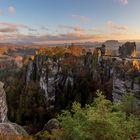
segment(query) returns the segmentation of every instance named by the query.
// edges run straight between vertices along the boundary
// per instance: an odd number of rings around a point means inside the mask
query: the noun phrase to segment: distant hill
[[[104,42],[107,44],[108,43],[119,43],[119,41],[117,40],[108,40]]]

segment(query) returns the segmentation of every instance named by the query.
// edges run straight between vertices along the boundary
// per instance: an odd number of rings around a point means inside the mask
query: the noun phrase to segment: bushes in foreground
[[[135,115],[138,110],[133,110],[132,108],[130,109],[134,111],[131,114],[131,110],[128,114],[128,107],[127,110],[125,105],[133,105],[134,100],[136,102],[132,96],[125,97],[125,99],[129,98],[128,103],[126,104],[126,100],[121,101],[125,101],[118,105],[114,105],[113,103],[108,100],[105,99],[105,95],[104,97],[101,92],[98,91],[97,94],[98,96],[91,105],[86,105],[85,109],[80,107],[82,106],[78,103],[74,103],[72,108],[71,111],[63,111],[63,112],[59,117],[59,119],[61,123],[62,128],[61,133],[56,131],[53,135],[56,135],[56,139],[63,140],[140,140],[140,117],[137,115]]]

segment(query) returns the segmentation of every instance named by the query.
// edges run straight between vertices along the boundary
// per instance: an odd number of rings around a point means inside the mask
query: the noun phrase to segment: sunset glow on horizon
[[[94,41],[117,40],[140,40],[140,20],[138,14],[140,11],[140,0],[54,0],[26,0],[22,1],[16,0],[0,0],[0,42],[7,42],[11,43],[14,42],[21,42],[44,43],[60,43],[81,42]]]

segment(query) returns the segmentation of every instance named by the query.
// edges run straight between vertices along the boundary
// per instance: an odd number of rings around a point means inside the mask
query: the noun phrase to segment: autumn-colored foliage
[[[0,135],[0,140],[34,140],[31,136],[25,137],[26,136],[22,136],[8,135]]]

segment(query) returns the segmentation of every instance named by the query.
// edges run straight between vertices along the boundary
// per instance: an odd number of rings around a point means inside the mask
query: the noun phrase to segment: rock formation
[[[49,120],[47,123],[47,125],[46,123],[42,131],[46,131],[46,129],[49,133],[50,132],[54,129],[59,129],[60,128],[60,124],[58,120],[54,118],[54,119]]]
[[[121,57],[127,57],[131,56],[134,51],[135,49],[136,51],[136,46],[135,42],[130,43],[132,42],[126,42],[126,43],[119,47],[119,53]]]
[[[6,94],[3,88],[4,85],[1,81],[0,84],[0,123],[3,123],[8,121],[7,114],[7,109],[8,111],[7,107],[6,98]]]
[[[50,58],[47,62],[47,64],[44,64],[43,68],[42,66],[42,71],[40,77],[40,86],[42,90],[44,90],[45,93],[46,103],[47,110],[50,109],[54,108],[55,96],[55,84],[56,76],[58,72],[58,66],[56,62],[51,59]]]
[[[84,96],[80,89],[83,84],[88,90],[85,96],[93,96],[90,94],[96,91],[90,91],[90,88],[95,90],[100,89],[104,91],[107,98],[112,100],[112,95],[115,102],[120,100],[120,96],[130,92],[138,96],[140,91],[139,84],[139,73],[135,71],[130,61],[124,64],[124,58],[130,57],[136,49],[136,44],[134,43],[127,42],[119,48],[120,57],[116,64],[110,56],[105,59],[106,47],[104,44],[100,48],[96,48],[93,53],[90,51],[83,55],[79,56],[71,55],[74,53],[68,53],[69,51],[63,55],[58,57],[54,53],[51,55],[45,53],[45,51],[41,54],[36,55],[34,60],[30,60],[27,69],[27,75],[26,80],[27,84],[33,80],[39,82],[40,87],[44,94],[46,106],[46,109],[50,111],[54,109],[61,104],[63,104],[62,102],[65,102],[63,106],[67,107],[66,106],[69,101],[73,102],[77,95],[73,95],[74,89],[76,92],[80,92],[78,96]],[[109,93],[111,92],[113,86],[113,94]],[[96,87],[92,87],[94,82]],[[82,100],[83,97],[77,97]],[[126,65],[130,67],[126,68]],[[70,49],[74,47],[70,47]],[[82,90],[85,92],[87,91]]]
[[[29,60],[27,71],[26,82],[28,85],[28,81],[29,83],[33,74],[34,68],[34,64],[32,60]]]
[[[114,67],[113,80],[113,98],[114,102],[119,102],[121,101],[121,97],[124,95],[129,94],[133,95],[140,100],[140,71],[136,69],[128,62],[126,62],[118,61],[117,63],[116,61],[116,66]]]
[[[27,135],[27,132],[20,126],[14,123],[12,123],[8,120],[7,113],[8,109],[7,108],[6,98],[6,94],[3,88],[4,85],[1,81],[0,84],[0,134],[5,135]]]

